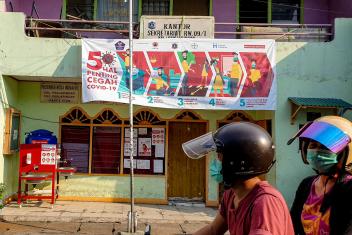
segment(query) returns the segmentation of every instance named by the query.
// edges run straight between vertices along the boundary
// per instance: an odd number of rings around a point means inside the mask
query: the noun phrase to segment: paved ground
[[[116,235],[121,231],[126,231],[127,227],[126,223],[86,223],[64,222],[0,222],[0,234],[4,235],[23,234],[35,235],[52,234],[88,234],[105,235],[109,234]],[[171,223],[173,224],[161,223],[151,223],[151,235],[168,235],[191,234],[208,223],[203,223],[187,223],[179,224]],[[145,224],[139,224],[138,229],[140,231],[145,231]]]
[[[34,202],[24,203],[21,209],[14,201],[4,208],[0,214],[0,234],[118,234],[119,231],[126,231],[127,227],[127,214],[130,209],[130,205],[123,203],[82,202],[81,202],[57,201],[53,209],[48,202]],[[170,206],[160,205],[136,205],[135,210],[138,216],[138,230],[144,231],[146,224],[151,224],[152,235],[183,234],[190,234],[212,221],[216,213],[216,208],[208,208],[201,205],[186,206],[174,205]]]

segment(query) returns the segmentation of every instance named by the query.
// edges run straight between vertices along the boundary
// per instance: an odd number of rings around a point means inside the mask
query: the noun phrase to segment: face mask
[[[212,163],[211,161],[210,170],[210,174],[213,179],[214,179],[219,183],[221,183],[223,181],[223,177],[221,172],[222,168],[222,164],[219,160],[213,159]]]
[[[237,59],[239,58],[235,57],[233,59],[234,62],[237,62],[239,60]]]
[[[312,166],[312,168],[316,170],[320,173],[328,173],[331,168],[338,163],[337,158],[337,154],[327,150],[308,149],[307,152],[307,159],[308,163]]]
[[[255,69],[256,68],[256,64],[252,64],[252,69]]]
[[[133,68],[132,71],[132,75],[137,75],[139,71],[137,68]]]

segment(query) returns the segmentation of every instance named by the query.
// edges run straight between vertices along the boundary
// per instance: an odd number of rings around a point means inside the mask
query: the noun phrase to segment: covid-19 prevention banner
[[[167,108],[202,109],[275,110],[277,93],[276,84],[275,61],[275,41],[271,40],[181,39],[145,39],[133,40],[133,68],[130,72],[130,65],[131,61],[128,40],[96,39],[82,39],[82,96],[83,102],[102,101],[129,103],[129,90],[132,86],[133,96],[133,104],[147,106]],[[128,82],[132,72],[133,83]]]

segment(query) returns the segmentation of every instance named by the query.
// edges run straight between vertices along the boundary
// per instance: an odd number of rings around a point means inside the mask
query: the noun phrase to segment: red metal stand
[[[33,199],[36,200],[51,199],[52,208],[57,197],[56,186],[57,158],[57,149],[56,145],[50,144],[22,144],[20,147],[20,162],[19,169],[18,200],[18,204],[21,206],[23,200]],[[30,184],[38,184],[46,181],[51,181],[51,191],[50,195],[29,195],[28,186]],[[22,183],[26,184],[22,193]]]

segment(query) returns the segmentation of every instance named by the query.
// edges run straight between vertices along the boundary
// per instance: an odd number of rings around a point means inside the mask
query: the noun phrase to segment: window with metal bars
[[[267,23],[268,19],[268,0],[239,0],[239,19],[240,23]]]
[[[93,126],[92,153],[92,166],[91,173],[112,174],[118,174],[120,167],[121,143],[121,127],[105,126]]]
[[[125,0],[107,0],[103,1],[98,1],[97,6],[97,20],[111,21],[122,22],[128,22],[129,18],[129,2]],[[138,0],[133,0],[133,21],[136,22],[138,21]],[[112,27],[111,24],[110,27]]]
[[[77,172],[82,173],[111,174],[120,174],[121,145],[121,128],[120,126],[123,122],[112,109],[104,109],[93,118],[89,117],[87,113],[80,108],[76,107],[67,112],[60,120],[61,124],[61,140],[62,154],[60,162],[62,166],[72,166],[77,168]],[[92,144],[92,148],[90,148],[90,144]]]
[[[82,109],[78,107],[74,107],[60,118],[61,128],[61,153],[60,166],[67,166],[76,167],[78,173],[107,174],[129,174],[129,142],[130,134],[127,134],[129,130],[129,121],[123,120],[111,109],[105,109],[93,117],[89,117],[87,113]],[[135,143],[134,144],[136,153],[135,158],[136,167],[135,174],[165,175],[165,155],[166,133],[166,121],[159,118],[156,114],[146,110],[142,110],[134,115],[134,124],[139,126],[134,134]],[[123,130],[125,131],[124,136],[124,140],[122,141]],[[122,160],[120,156],[124,156]]]
[[[83,19],[88,20],[93,20],[94,12],[94,0],[66,0],[66,9],[67,15],[69,15]]]
[[[143,0],[142,3],[142,15],[170,15],[170,10],[169,12],[170,6],[170,0]]]
[[[90,130],[90,126],[77,126],[63,125],[61,128],[61,157],[60,161],[62,166],[73,166],[77,168],[77,172],[82,173],[89,173],[89,162]]]
[[[272,23],[299,23],[300,15],[300,0],[272,0]]]

